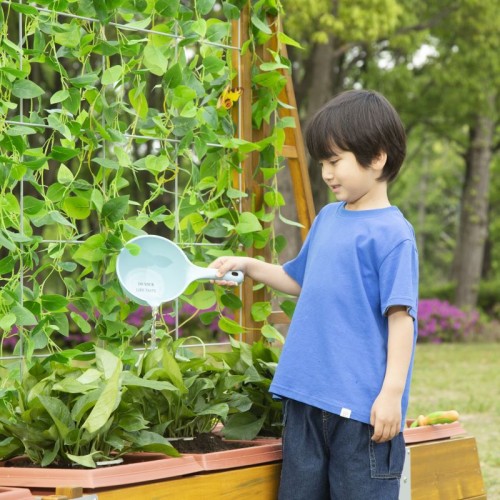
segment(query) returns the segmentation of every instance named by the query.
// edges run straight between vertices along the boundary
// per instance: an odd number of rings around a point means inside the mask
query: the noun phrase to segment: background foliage
[[[391,188],[391,201],[400,207],[416,229],[421,260],[422,296],[431,298],[445,286],[450,288],[449,300],[467,309],[489,301],[481,291],[498,287],[500,279],[499,271],[498,198],[499,143],[498,139],[500,71],[498,53],[500,42],[498,30],[500,6],[499,0],[422,1],[384,0],[369,2],[362,0],[307,3],[295,0],[283,0],[285,30],[302,44],[303,50],[290,49],[296,93],[304,123],[324,103],[341,90],[353,88],[373,88],[385,94],[400,113],[407,129],[409,148],[403,172]],[[328,201],[328,195],[315,165],[311,165],[310,173],[318,209]],[[482,287],[486,280],[491,286]]]

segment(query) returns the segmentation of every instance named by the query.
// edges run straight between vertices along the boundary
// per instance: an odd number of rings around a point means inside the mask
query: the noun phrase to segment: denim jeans
[[[404,464],[405,452],[405,445],[402,433],[388,442],[378,444],[372,441],[373,429],[371,425],[342,417],[287,398],[283,403],[284,426],[283,439],[283,461],[278,500],[397,500],[399,496],[399,482]]]

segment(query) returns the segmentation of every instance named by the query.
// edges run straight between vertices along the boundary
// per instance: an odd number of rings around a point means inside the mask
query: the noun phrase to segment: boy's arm
[[[296,296],[299,295],[301,288],[299,284],[286,273],[281,265],[271,264],[254,258],[246,257],[228,256],[230,257],[220,257],[209,265],[217,269],[219,276],[223,276],[230,271],[239,270],[252,279],[265,284],[281,292]],[[217,280],[217,284],[225,285],[234,284],[234,283],[222,280]]]
[[[413,319],[408,313],[406,307],[398,306],[389,308],[388,317],[388,348],[386,372],[382,388],[372,407],[371,414],[371,423],[374,427],[373,441],[382,442],[390,440],[400,432],[401,426],[401,400],[404,390],[412,354],[414,330]]]

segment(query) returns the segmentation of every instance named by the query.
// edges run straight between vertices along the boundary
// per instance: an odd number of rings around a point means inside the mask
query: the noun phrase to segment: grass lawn
[[[482,472],[489,500],[500,500],[500,343],[483,344],[479,343],[466,343],[462,344],[422,344],[417,347],[408,415],[409,419],[438,410],[457,410],[460,415],[460,420],[467,433],[475,437],[477,442]]]

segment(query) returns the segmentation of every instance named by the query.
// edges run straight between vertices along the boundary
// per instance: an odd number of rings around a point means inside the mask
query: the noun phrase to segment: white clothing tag
[[[340,417],[341,416],[345,418],[350,418],[351,414],[351,410],[347,408],[342,408],[340,413]]]

